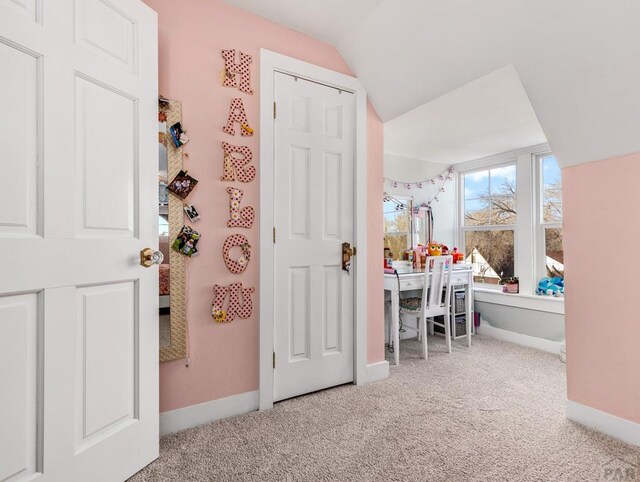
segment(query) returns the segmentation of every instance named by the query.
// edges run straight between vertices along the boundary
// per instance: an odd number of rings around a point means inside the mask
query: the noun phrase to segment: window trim
[[[554,228],[563,229],[563,222],[545,222],[543,217],[544,211],[543,177],[542,160],[546,157],[553,156],[552,150],[534,155],[535,171],[535,193],[536,199],[535,230],[536,244],[535,253],[536,263],[535,268],[536,280],[540,280],[542,277],[547,276],[546,267],[546,247],[545,230],[549,228]]]
[[[516,170],[516,191],[515,195],[516,203],[516,213],[519,213],[518,206],[519,191],[517,182],[519,166],[517,157],[509,157],[507,160],[501,159],[491,162],[491,158],[487,159],[484,165],[480,164],[474,165],[468,169],[458,169],[456,182],[458,186],[458,214],[457,225],[458,223],[457,244],[466,256],[468,255],[465,240],[467,231],[498,231],[503,230],[507,231],[511,230],[514,234],[514,272],[518,273],[518,264],[516,244],[517,242],[517,230],[519,215],[516,215],[516,224],[506,224],[500,225],[496,224],[475,226],[469,225],[465,225],[465,199],[464,176],[475,172],[488,171],[510,166],[515,166]],[[501,290],[500,284],[493,285],[489,283],[475,282],[480,288],[488,290]],[[491,182],[489,176],[489,189],[491,189]],[[474,164],[478,161],[472,161]]]
[[[515,158],[517,164],[516,181],[517,186],[516,193],[517,218],[514,233],[514,270],[520,281],[520,293],[524,295],[533,295],[538,281],[538,264],[540,259],[538,251],[540,244],[538,239],[537,220],[538,209],[536,204],[539,197],[537,193],[537,170],[535,160],[537,156],[553,152],[547,143],[536,145],[462,163],[456,165],[457,212],[456,221],[457,225],[456,234],[457,245],[467,252],[464,243],[464,195],[463,182],[461,176],[468,173],[489,169],[512,163]],[[478,288],[486,289],[492,285],[478,283]],[[505,229],[508,225],[500,225],[500,229]]]
[[[408,245],[406,248],[407,250],[413,247],[414,238],[413,240],[415,226],[414,225],[414,216],[413,212],[414,202],[413,196],[399,195],[393,195],[393,199],[394,198],[401,201],[407,201],[409,204],[408,211],[409,209],[409,230],[407,234]],[[406,233],[403,231],[391,232],[387,233],[384,229],[384,219],[383,221],[383,239],[388,235],[402,235]],[[383,202],[383,218],[384,216],[384,204]]]

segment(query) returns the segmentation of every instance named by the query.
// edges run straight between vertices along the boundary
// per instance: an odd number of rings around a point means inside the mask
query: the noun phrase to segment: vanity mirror
[[[181,103],[178,101],[159,98],[159,175],[158,179],[159,197],[159,248],[165,258],[159,268],[159,302],[160,362],[184,358],[186,353],[185,257],[170,247],[171,241],[176,238],[184,223],[183,201],[168,192],[167,185],[183,168],[183,157],[182,146],[177,147],[171,135],[170,128],[181,122]]]

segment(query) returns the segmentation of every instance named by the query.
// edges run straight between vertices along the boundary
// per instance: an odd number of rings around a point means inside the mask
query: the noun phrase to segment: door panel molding
[[[366,245],[367,227],[367,103],[366,92],[359,79],[263,49],[260,61],[260,123],[262,131],[260,142],[260,204],[261,208],[260,227],[260,304],[259,410],[271,409],[274,399],[274,375],[273,364],[274,342],[274,238],[274,99],[275,73],[280,72],[329,86],[355,95],[354,215],[354,244],[358,249],[358,256],[352,261],[352,274],[354,278],[354,383],[359,384],[367,383],[367,251]],[[305,117],[305,110],[301,104],[291,117],[296,120],[296,128],[303,130],[309,122]],[[324,116],[335,115],[331,106],[327,106]],[[327,234],[332,235],[335,228],[330,228]]]
[[[0,397],[0,481],[36,479],[43,481],[125,480],[158,456],[158,271],[139,266],[140,249],[157,245],[157,14],[141,0],[0,0],[0,60],[5,68],[0,78],[6,121],[0,121],[0,171],[9,177],[0,198],[0,387],[11,396]],[[131,67],[119,68],[115,57],[75,43],[75,11],[88,5],[92,16],[86,31],[92,41],[131,61]],[[112,20],[96,26],[105,7]],[[124,28],[121,36],[112,28],[115,22]],[[121,19],[123,15],[135,22],[134,29]]]

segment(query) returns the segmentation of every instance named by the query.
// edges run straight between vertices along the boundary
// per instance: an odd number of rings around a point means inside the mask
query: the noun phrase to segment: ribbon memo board
[[[170,334],[171,344],[165,347],[161,347],[159,357],[161,362],[174,360],[186,357],[186,279],[185,272],[186,258],[175,250],[169,249],[169,263],[170,267],[169,286],[171,308],[170,313]],[[169,240],[173,240],[177,237],[183,225],[183,202],[178,196],[168,195]],[[167,173],[168,179],[175,179],[183,168],[183,145],[177,146],[166,137],[164,141],[167,151]],[[159,111],[166,116],[166,126],[172,126],[182,121],[182,105],[180,101],[166,99]]]

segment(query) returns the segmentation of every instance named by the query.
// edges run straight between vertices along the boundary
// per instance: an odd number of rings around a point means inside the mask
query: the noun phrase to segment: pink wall
[[[160,368],[160,412],[166,411],[258,389],[259,317],[256,308],[250,319],[223,325],[213,323],[210,313],[213,285],[242,281],[245,287],[258,287],[259,272],[259,219],[246,234],[253,246],[251,263],[241,276],[232,275],[225,267],[221,254],[222,242],[233,231],[225,227],[228,216],[228,198],[220,178],[222,171],[222,154],[220,143],[224,140],[253,148],[255,166],[259,164],[259,49],[264,48],[344,73],[351,73],[334,47],[250,14],[217,0],[191,0],[184,2],[169,0],[145,0],[159,15],[160,94],[183,102],[183,124],[191,140],[186,149],[190,156],[184,166],[201,182],[188,200],[198,207],[202,217],[194,226],[203,236],[199,246],[200,255],[188,262],[188,316],[191,364],[187,369],[183,360],[163,363]],[[382,249],[382,222],[379,206],[382,194],[382,124],[370,106],[368,115],[369,141],[369,199],[373,206],[369,218],[369,267],[371,279],[369,286],[369,362],[384,360],[382,298],[382,277],[379,260]],[[235,89],[222,87],[219,78],[223,63],[220,50],[234,48],[253,55],[252,78],[253,97]],[[231,137],[220,130],[226,120],[232,97],[242,97],[251,124],[257,132],[254,137]],[[258,178],[244,187],[243,206],[253,205],[259,217],[259,182]],[[258,291],[253,306],[258,307]]]
[[[368,236],[367,248],[368,252],[368,316],[369,320],[368,331],[368,364],[384,360],[385,356],[384,339],[384,304],[383,271],[381,267],[381,254],[384,248],[383,237],[383,218],[381,208],[381,202],[383,195],[383,125],[370,103],[368,109],[368,201],[369,206],[367,230]]]
[[[563,170],[564,242],[567,289],[565,303],[568,399],[640,424],[640,387],[638,372],[640,365],[640,316],[637,303],[638,276],[637,243],[640,238],[639,205],[640,153],[571,167]],[[608,253],[613,256],[600,258]]]

